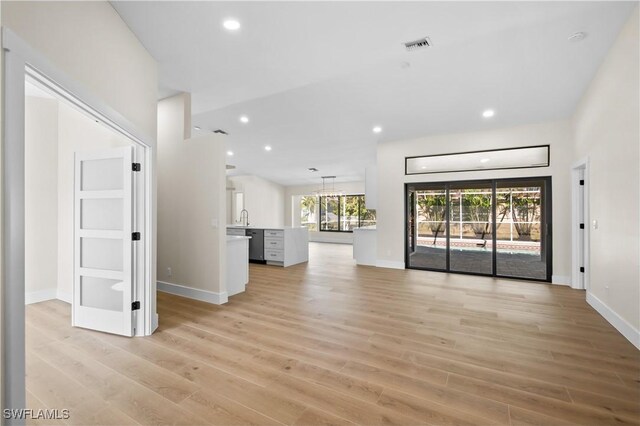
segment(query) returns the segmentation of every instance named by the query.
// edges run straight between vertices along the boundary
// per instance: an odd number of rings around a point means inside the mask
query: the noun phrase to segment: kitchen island
[[[253,262],[286,267],[301,263],[307,262],[309,254],[308,243],[308,229],[305,227],[284,227],[270,228],[262,227],[227,225],[227,235],[244,236],[251,236],[249,251],[249,260]]]

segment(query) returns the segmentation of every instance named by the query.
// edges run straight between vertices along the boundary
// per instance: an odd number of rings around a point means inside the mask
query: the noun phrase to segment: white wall
[[[57,68],[88,89],[129,120],[153,140],[156,133],[157,78],[157,67],[155,61],[109,3],[105,1],[85,2],[72,2],[54,1],[50,2],[2,1],[2,25],[8,27],[35,49],[49,59]]]
[[[190,101],[188,96],[181,94],[160,101],[158,107],[158,269],[159,289],[206,300],[216,303],[223,303],[227,301],[225,278],[226,252],[226,231],[225,166],[226,156],[224,136],[211,135],[184,140],[185,126],[189,126],[184,113]]]
[[[590,229],[590,282],[588,301],[640,348],[640,274],[639,270],[640,242],[639,228],[640,216],[640,165],[639,50],[639,12],[637,7],[623,28],[581,101],[574,117],[575,141],[575,159],[589,158],[588,188],[590,200],[589,219],[598,221],[598,229]]]
[[[569,121],[554,122],[467,133],[430,136],[412,140],[387,142],[378,144],[378,204],[377,213],[378,259],[380,266],[404,268],[404,237],[405,233],[404,184],[408,182],[430,182],[454,180],[541,176],[552,176],[553,236],[553,268],[554,282],[569,284],[571,275],[570,228],[570,169],[572,153],[572,130]],[[549,168],[485,171],[404,176],[405,157],[510,147],[540,145],[549,144],[551,157]]]
[[[57,100],[38,97],[26,97],[25,102],[25,264],[25,303],[34,303],[56,297],[58,269],[58,207],[58,104]]]
[[[249,219],[251,226],[262,227],[282,227],[285,222],[285,190],[283,186],[257,176],[251,175],[245,176],[234,176],[228,178],[228,186],[236,188],[231,193],[243,192],[244,196],[244,207],[249,213]],[[227,219],[227,224],[233,224],[237,222],[238,218],[230,215]]]
[[[300,203],[301,197],[305,195],[313,195],[314,192],[321,188],[321,184],[316,185],[309,185],[289,186],[285,188],[285,225],[290,226],[300,226],[300,218],[301,214]],[[350,233],[309,231],[309,241],[316,242],[321,242],[353,244],[353,234]],[[346,194],[356,195],[365,193],[365,182],[361,181],[357,182],[353,182],[335,183],[335,190],[342,191]]]

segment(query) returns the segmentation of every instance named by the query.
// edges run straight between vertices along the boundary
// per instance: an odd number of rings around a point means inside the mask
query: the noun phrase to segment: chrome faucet
[[[247,210],[246,209],[242,209],[240,213],[240,221],[242,224],[242,226],[249,226],[249,214]]]

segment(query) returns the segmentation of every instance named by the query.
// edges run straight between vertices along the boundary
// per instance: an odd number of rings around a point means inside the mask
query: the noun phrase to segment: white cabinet
[[[283,238],[284,236],[285,231],[283,230],[265,229],[264,234],[265,238]]]
[[[365,265],[376,266],[377,252],[377,235],[375,226],[371,227],[357,228],[353,229],[353,256],[358,265]]]
[[[284,250],[273,250],[265,249],[265,259],[267,263],[272,262],[284,262]]]
[[[308,229],[304,227],[266,228],[260,228],[254,227],[242,228],[231,226],[227,226],[227,235],[232,236],[244,236],[247,229],[258,230],[263,230],[264,237],[264,259],[268,265],[282,266],[286,267],[297,264],[307,262],[309,254],[308,241]]]
[[[226,283],[228,296],[232,296],[239,293],[244,292],[249,279],[249,264],[248,260],[249,246],[249,238],[244,236],[239,236],[227,235],[227,242]]]
[[[265,251],[268,250],[284,250],[284,237],[280,237],[276,238],[272,237],[267,237],[265,233],[264,241],[264,245]]]

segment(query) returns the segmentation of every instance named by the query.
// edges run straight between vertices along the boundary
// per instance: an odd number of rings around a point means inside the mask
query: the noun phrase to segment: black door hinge
[[[132,311],[137,310],[141,309],[140,308],[140,303],[139,301],[136,301],[132,302]]]
[[[132,170],[135,172],[137,172],[141,171],[141,164],[139,163],[132,163]]]
[[[580,223],[579,226],[580,229],[584,229],[585,227],[584,223]]]
[[[584,273],[585,272],[585,268],[584,267],[580,267],[580,272]]]
[[[579,181],[579,185],[583,186],[585,181],[582,179]]]
[[[139,241],[141,239],[141,235],[140,232],[133,232],[132,235],[132,240],[135,241]]]

